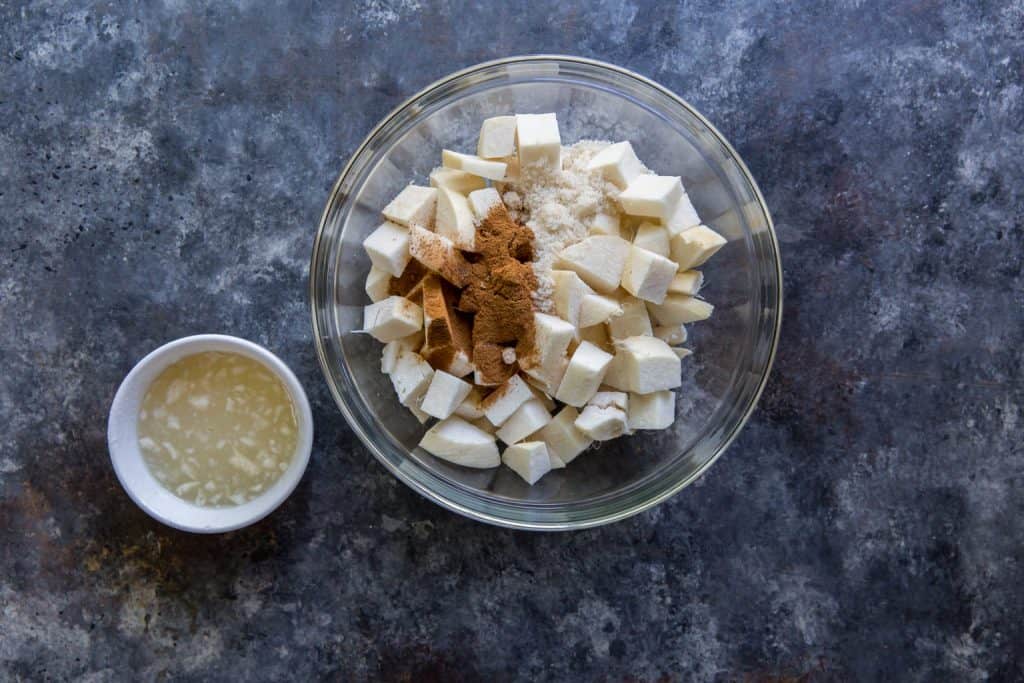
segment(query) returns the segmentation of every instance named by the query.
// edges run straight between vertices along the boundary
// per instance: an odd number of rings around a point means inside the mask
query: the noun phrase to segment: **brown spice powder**
[[[535,344],[534,313],[532,296],[538,282],[530,262],[533,258],[533,232],[512,220],[504,204],[496,204],[477,227],[475,261],[470,263],[470,276],[458,304],[459,310],[475,313],[472,331],[474,352],[473,361],[483,381],[492,384],[500,383],[518,371],[518,363],[506,364],[502,358],[502,348],[514,345],[518,357],[525,358],[533,355]]]

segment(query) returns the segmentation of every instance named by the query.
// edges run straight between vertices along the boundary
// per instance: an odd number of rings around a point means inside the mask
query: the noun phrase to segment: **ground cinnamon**
[[[538,284],[531,263],[533,256],[533,232],[511,218],[504,204],[496,203],[477,227],[475,242],[477,250],[470,263],[470,276],[458,303],[458,310],[475,314],[472,327],[473,361],[483,383],[498,384],[518,371],[518,363],[507,364],[502,357],[505,348],[514,347],[518,358],[530,357],[534,350],[535,337],[532,295]]]

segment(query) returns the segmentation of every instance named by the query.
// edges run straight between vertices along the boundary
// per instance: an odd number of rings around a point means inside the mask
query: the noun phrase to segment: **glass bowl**
[[[310,269],[310,294],[315,343],[325,378],[342,413],[369,450],[397,477],[430,500],[470,518],[507,527],[536,530],[559,530],[591,527],[626,518],[663,501],[697,479],[725,450],[749,417],[764,386],[775,353],[781,317],[781,270],[778,245],[764,200],[745,165],[722,135],[688,103],[650,80],[609,64],[566,56],[528,56],[490,62],[459,71],[423,89],[385,117],[360,146],[335,183],[318,227]],[[598,445],[561,470],[553,471],[531,487],[506,467],[480,471],[449,464],[416,447],[425,428],[398,402],[388,377],[380,371],[381,343],[358,333],[367,299],[363,286],[370,264],[361,242],[381,222],[380,209],[411,181],[425,186],[443,148],[473,152],[481,121],[497,114],[556,112],[564,145],[582,139],[631,140],[640,159],[657,174],[680,175],[702,220],[727,238],[728,244],[703,268],[707,283],[701,294],[716,307],[710,320],[688,326],[693,356],[683,360],[683,384],[677,395],[677,420],[667,431],[642,432]]]

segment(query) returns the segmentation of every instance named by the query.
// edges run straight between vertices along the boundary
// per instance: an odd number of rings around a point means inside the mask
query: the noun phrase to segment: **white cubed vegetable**
[[[486,180],[479,176],[461,170],[439,167],[430,174],[430,183],[432,187],[439,188],[443,187],[467,195],[473,191],[486,188]]]
[[[365,290],[372,303],[376,303],[388,297],[391,274],[372,265],[365,281]]]
[[[608,365],[611,361],[613,356],[588,342],[582,342],[571,357],[564,376],[555,395],[556,399],[570,405],[577,407],[583,406],[597,391]]]
[[[477,152],[478,156],[485,159],[495,159],[509,156],[516,153],[516,116],[498,116],[486,119],[482,123],[478,141]]]
[[[606,371],[603,381],[603,386],[622,391],[629,391],[629,384],[624,374],[625,362],[625,357],[616,350],[615,354]]]
[[[652,327],[647,307],[644,302],[632,296],[625,296],[619,301],[623,312],[618,316],[611,318],[608,323],[610,337],[614,341],[620,340],[635,336],[652,335]]]
[[[670,236],[668,230],[663,226],[649,222],[644,222],[639,225],[633,240],[634,246],[642,248],[665,257],[670,256]]]
[[[594,235],[603,235],[621,237],[621,225],[619,216],[601,212],[596,214],[589,222],[589,234]]]
[[[385,299],[369,305],[364,308],[364,320],[363,329],[377,340],[383,342],[389,342],[413,334],[421,329],[423,324],[423,312],[420,306],[403,297],[397,296],[390,296]]]
[[[619,343],[617,355],[622,357],[620,371],[628,390],[635,393],[644,394],[677,387],[681,385],[681,370],[680,359],[664,341],[654,337],[632,337]]]
[[[625,189],[634,179],[646,170],[637,157],[630,142],[626,141],[610,145],[602,150],[592,158],[588,165],[588,170],[597,170],[601,172],[604,178],[621,189]]]
[[[388,342],[383,347],[381,359],[381,372],[388,375],[394,371],[398,357],[403,351],[418,351],[423,347],[424,336],[422,330],[412,335]]]
[[[628,430],[628,421],[626,412],[622,409],[614,406],[601,407],[593,405],[587,405],[576,420],[575,425],[585,436],[596,441],[606,441],[624,435]]]
[[[671,294],[684,294],[692,296],[698,294],[703,284],[703,275],[701,271],[691,270],[677,273],[669,286],[668,292]]]
[[[386,221],[379,226],[364,240],[363,245],[374,267],[384,271],[395,277],[400,277],[411,257],[409,251],[409,232],[406,228],[391,222]]]
[[[594,294],[594,290],[584,282],[578,274],[571,270],[552,270],[551,275],[553,285],[552,304],[557,315],[574,327],[580,327],[579,323],[582,301],[588,294]]]
[[[444,371],[435,370],[429,386],[420,404],[420,408],[426,413],[440,419],[444,419],[452,415],[469,394],[472,389],[472,385]]]
[[[602,324],[623,313],[623,309],[619,302],[608,296],[595,294],[586,294],[582,299],[579,310],[578,327],[584,328]]]
[[[534,441],[532,442],[523,442],[506,448],[501,458],[503,463],[524,479],[528,484],[533,485],[553,468],[547,446],[542,442]]]
[[[612,293],[619,287],[621,276],[630,252],[631,244],[620,237],[601,235],[586,237],[581,241],[566,248],[559,255],[556,267],[574,271],[589,285],[600,293]]]
[[[564,371],[566,349],[575,336],[576,328],[571,324],[555,316],[542,313],[534,313],[534,354],[528,358],[520,359],[520,365],[529,376],[534,378],[547,387],[556,387]]]
[[[675,392],[668,390],[663,390],[644,394],[630,394],[628,407],[629,425],[630,430],[657,430],[669,428],[675,419]]]
[[[631,250],[629,258],[623,271],[621,283],[622,288],[640,299],[657,303],[661,303],[664,299],[678,269],[676,263],[665,257],[634,245]]]
[[[653,335],[671,345],[685,343],[688,337],[686,327],[681,325],[663,326],[656,326],[653,330]]]
[[[383,210],[383,214],[387,220],[402,226],[409,227],[415,225],[429,229],[433,228],[437,194],[437,190],[433,188],[410,185],[402,190]]]
[[[417,404],[412,404],[407,407],[417,420],[421,424],[425,424],[429,420],[431,416],[422,410]]]
[[[669,294],[661,304],[648,303],[648,311],[660,326],[670,326],[696,322],[709,318],[713,312],[714,307],[705,301],[691,296],[679,294]]]
[[[419,444],[422,448],[435,456],[459,465],[477,468],[497,467],[500,463],[500,457],[494,436],[482,430],[459,417],[452,416],[436,424],[425,433]]]
[[[514,375],[485,397],[481,405],[488,420],[496,426],[501,426],[524,403],[533,398],[532,392],[524,380],[519,375]]]
[[[497,190],[493,188],[483,188],[485,189],[475,190],[469,194],[469,203],[476,220],[483,220],[495,206],[502,204],[501,198]]]
[[[684,192],[666,221],[665,224],[671,236],[674,236],[682,232],[699,225],[701,221],[688,195]]]
[[[516,129],[519,161],[521,166],[541,165],[555,169],[561,169],[561,142],[557,119],[554,113],[531,115],[516,115]]]
[[[459,406],[455,409],[455,414],[468,420],[477,420],[484,417],[482,405],[483,394],[479,388],[474,386]]]
[[[618,199],[624,211],[630,215],[656,218],[665,223],[672,214],[680,200],[685,194],[679,177],[643,174],[636,177],[620,194]]]
[[[433,369],[419,354],[409,351],[402,351],[397,358],[394,369],[389,375],[399,400],[404,406],[414,405],[427,389],[433,376]]]
[[[728,242],[723,237],[706,226],[701,225],[686,230],[674,236],[671,241],[671,258],[676,261],[681,271],[685,271],[701,266]]]
[[[478,156],[460,153],[449,150],[442,150],[442,163],[444,167],[464,171],[487,179],[499,181],[505,179],[507,170],[507,163],[483,159]]]
[[[435,226],[435,232],[451,240],[457,248],[468,251],[474,251],[476,230],[473,211],[470,207],[469,201],[465,195],[446,188],[439,188],[438,193]]]
[[[409,251],[412,257],[456,286],[461,287],[466,286],[468,275],[468,265],[451,240],[437,233],[418,227],[413,227],[410,231]]]
[[[692,355],[692,350],[686,348],[678,347],[673,347],[672,350],[677,356],[681,360],[686,358]]]
[[[587,405],[603,408],[612,407],[618,408],[627,412],[629,397],[625,391],[599,391],[589,400]]]
[[[565,406],[549,423],[538,432],[537,437],[547,445],[552,461],[556,458],[561,462],[563,467],[570,463],[591,445],[592,441],[576,428],[574,424],[579,415],[578,411],[572,406]]]
[[[523,440],[543,427],[551,420],[551,415],[539,400],[531,398],[517,409],[496,432],[496,436],[503,442],[510,445]]]

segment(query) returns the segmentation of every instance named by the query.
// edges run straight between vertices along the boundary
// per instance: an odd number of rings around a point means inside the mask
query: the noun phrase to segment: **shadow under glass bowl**
[[[781,271],[778,246],[765,202],[745,165],[721,134],[686,102],[654,82],[612,65],[573,57],[531,56],[484,63],[443,78],[403,103],[372,131],[338,178],[321,219],[311,259],[310,290],[315,342],[324,376],[342,413],[371,452],[402,481],[434,502],[470,518],[507,527],[537,530],[561,530],[596,526],[628,517],[663,501],[699,477],[731,443],[751,413],[762,390],[774,356],[781,317]],[[711,319],[687,327],[694,355],[683,361],[683,384],[677,395],[677,420],[668,430],[644,432],[604,443],[578,457],[568,468],[551,472],[531,488],[507,467],[480,471],[449,464],[416,447],[425,429],[397,400],[388,377],[380,372],[381,345],[366,334],[357,334],[368,299],[363,285],[370,264],[361,242],[381,222],[380,209],[409,182],[428,185],[428,175],[439,162],[441,148],[473,152],[481,120],[498,114],[556,112],[564,145],[583,139],[630,140],[642,161],[657,174],[681,176],[702,221],[726,237],[728,243],[704,268],[706,283],[701,295],[716,307]]]

